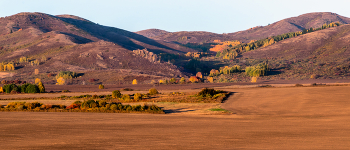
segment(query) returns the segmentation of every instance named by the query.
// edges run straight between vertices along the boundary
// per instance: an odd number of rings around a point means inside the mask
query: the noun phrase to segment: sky
[[[156,28],[172,32],[181,31],[205,31],[217,33],[230,33],[248,29],[257,26],[264,26],[286,18],[298,16],[302,14],[314,12],[332,12],[346,17],[350,17],[350,12],[348,8],[350,1],[346,0],[246,0],[15,0],[0,0],[0,17],[10,16],[22,12],[40,12],[53,15],[69,14],[81,17],[102,25],[114,27],[134,32],[147,29]]]

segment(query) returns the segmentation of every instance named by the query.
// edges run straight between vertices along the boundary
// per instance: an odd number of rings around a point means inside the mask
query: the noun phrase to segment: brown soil
[[[91,113],[39,113],[17,112],[3,112],[0,116],[0,138],[2,142],[1,149],[26,149],[30,148],[41,149],[137,149],[256,149],[345,149],[349,148],[350,132],[350,105],[348,101],[350,86],[326,86],[324,87],[295,87],[273,88],[251,88],[239,89],[225,88],[235,93],[223,104],[222,108],[232,111],[233,115],[194,115],[190,113],[179,113],[162,115],[140,114],[113,114]],[[179,107],[187,108],[185,103]]]

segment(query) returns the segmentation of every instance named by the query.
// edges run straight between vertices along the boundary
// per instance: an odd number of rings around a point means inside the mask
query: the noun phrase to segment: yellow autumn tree
[[[199,81],[198,77],[194,76],[191,76],[189,80],[190,81],[193,83],[199,82]]]
[[[45,87],[41,81],[38,83],[38,86],[40,93],[45,93]]]
[[[65,83],[65,79],[63,77],[59,77],[57,80],[56,86],[57,85],[64,85]]]
[[[3,87],[0,87],[0,93],[1,93],[5,92],[3,91]]]
[[[211,83],[214,83],[214,78],[212,77],[208,77],[208,81]]]
[[[216,45],[209,49],[211,51],[212,51],[216,52],[221,51],[228,48],[229,47],[233,47],[242,43],[238,41],[226,41],[224,42],[218,42],[220,43]]]
[[[41,82],[41,79],[37,78],[35,80],[35,84],[39,84],[37,83]]]
[[[201,72],[197,72],[196,76],[202,79],[203,77],[202,73]]]
[[[133,85],[136,85],[137,84],[137,80],[135,78],[132,82]]]

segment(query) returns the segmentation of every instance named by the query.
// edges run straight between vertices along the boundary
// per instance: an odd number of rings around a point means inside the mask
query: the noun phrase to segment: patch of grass
[[[213,108],[208,110],[212,111],[225,112],[230,112],[226,110],[221,108]]]

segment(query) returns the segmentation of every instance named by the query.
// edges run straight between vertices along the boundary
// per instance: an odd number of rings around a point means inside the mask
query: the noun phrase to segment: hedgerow
[[[124,104],[114,102],[108,103],[105,101],[101,101],[89,100],[84,102],[78,101],[77,101],[68,106],[60,105],[45,105],[41,103],[37,102],[30,103],[24,102],[11,102],[4,108],[1,104],[0,111],[21,111],[42,112],[91,112],[114,113],[149,113],[164,114],[164,111],[159,107],[155,105],[132,105],[134,106],[128,105],[122,105]]]

